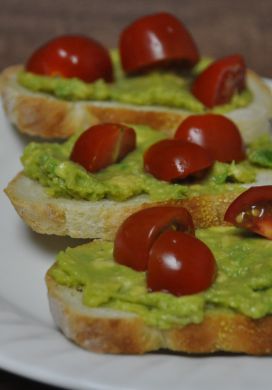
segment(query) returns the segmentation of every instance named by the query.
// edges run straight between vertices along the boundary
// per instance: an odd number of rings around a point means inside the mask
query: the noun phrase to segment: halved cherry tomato
[[[261,235],[269,239],[272,239],[272,185],[252,187],[237,197],[228,208],[224,217],[225,221],[232,223],[236,226],[241,227]]]
[[[205,114],[201,115],[192,115],[188,117],[181,123],[176,132],[175,139],[195,143],[210,151],[215,160],[223,162],[240,161],[246,158],[245,147],[242,138],[238,129],[234,122],[222,115],[212,114]]]
[[[168,231],[159,236],[151,248],[149,258],[147,274],[147,282],[148,288],[152,291],[162,291],[169,292],[177,296],[189,294],[194,294],[205,290],[210,287],[214,280],[216,273],[216,263],[213,255],[209,248],[200,240],[192,236],[182,232]]]
[[[225,104],[229,102],[234,94],[240,92],[244,89],[246,84],[245,79],[246,66],[243,57],[239,55],[234,55],[225,57],[214,62],[203,71],[195,80],[192,86],[192,94],[207,107],[211,108],[217,105]]]
[[[190,175],[201,172],[212,166],[214,161],[209,152],[200,146],[192,143],[171,139],[160,141],[152,145],[144,154],[144,170],[160,180],[173,181],[184,179]]]
[[[186,231],[191,234],[194,234],[194,227],[192,218],[188,211],[182,207],[168,206],[158,206],[141,210],[133,214],[126,219],[119,228],[114,243],[114,257],[116,262],[130,267],[138,271],[142,271],[146,270],[149,257],[149,251],[155,241],[162,233],[168,230]]]
[[[121,124],[107,123],[99,124],[91,127],[81,134],[74,146],[70,158],[73,161],[83,166],[87,170],[91,172],[95,172],[121,160],[130,152],[134,150],[136,146],[136,135],[134,129]]]
[[[28,60],[26,66],[26,70],[36,74],[52,76],[59,76],[67,78],[75,77],[81,79],[86,82],[92,82],[101,78],[109,82],[113,80],[113,72],[111,60],[108,51],[98,42],[88,37],[76,35],[64,35],[51,40],[36,50]]]
[[[199,59],[199,54],[195,43],[191,35],[181,22],[174,16],[168,13],[164,12],[145,16],[135,21],[125,29],[123,31],[120,36],[119,47],[122,65],[124,70],[129,73],[157,67],[162,67],[170,65],[168,64],[186,65],[191,67],[197,63]]]

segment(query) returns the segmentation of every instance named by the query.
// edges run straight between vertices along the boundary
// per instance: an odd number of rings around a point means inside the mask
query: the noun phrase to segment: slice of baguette
[[[11,66],[2,72],[0,86],[4,109],[10,121],[22,132],[34,136],[38,136],[46,138],[66,138],[77,130],[82,129],[99,122],[118,122],[140,124],[145,124],[172,136],[178,126],[191,112],[180,109],[175,109],[159,106],[138,106],[113,102],[84,101],[78,102],[72,102],[61,100],[45,93],[32,92],[18,84],[17,75],[23,66]],[[237,124],[246,143],[250,142],[259,135],[269,131],[270,127],[269,121],[272,117],[272,95],[269,89],[258,75],[249,69],[247,75],[247,83],[254,96],[252,103],[244,108],[237,109],[225,114]]]
[[[146,325],[140,317],[132,313],[103,308],[89,308],[81,303],[82,293],[74,289],[57,284],[47,272],[46,281],[51,312],[57,325],[67,337],[82,347],[93,352],[135,354],[162,349],[191,353],[204,354],[219,351],[242,353],[257,355],[272,354],[272,316],[267,316],[258,320],[253,320],[243,315],[232,312],[211,311],[205,316],[204,321],[199,324],[191,324],[178,328],[167,330],[162,330]]]
[[[82,200],[49,197],[42,186],[37,182],[20,173],[9,183],[5,191],[16,210],[21,217],[34,231],[44,234],[67,235],[74,238],[101,238],[106,240],[110,240],[114,238],[118,226],[131,214],[143,208],[156,205],[148,196],[144,195],[137,196],[122,202],[111,200],[90,201]],[[167,202],[187,208],[192,216],[196,227],[200,228],[204,228],[223,224],[223,217],[228,206],[241,192],[241,188],[236,191],[228,192],[220,194],[211,194],[188,198],[183,200]],[[256,185],[262,185],[272,182],[272,170],[265,170],[258,175]]]
[[[131,214],[143,208],[155,205],[148,196],[144,195],[137,196],[122,202],[111,200],[90,201],[49,197],[42,186],[37,182],[20,173],[11,181],[5,191],[16,210],[23,220],[35,231],[39,233],[46,234],[66,235],[76,238],[101,238],[106,240],[114,238],[118,226]],[[209,195],[194,197],[188,199],[172,202],[172,204],[179,205],[187,208],[192,215],[194,222],[197,227],[207,227],[222,224],[225,211],[230,202],[242,192],[240,190],[219,195]]]

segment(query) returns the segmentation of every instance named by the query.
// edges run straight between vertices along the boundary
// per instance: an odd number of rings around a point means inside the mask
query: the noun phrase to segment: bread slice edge
[[[185,118],[193,113],[185,110],[156,106],[139,106],[115,102],[81,101],[74,102],[62,100],[48,94],[33,92],[21,86],[17,81],[17,74],[23,68],[20,64],[6,68],[2,73],[0,81],[0,88],[4,109],[11,123],[15,125],[20,131],[29,135],[47,138],[66,138],[78,130],[87,128],[94,124],[104,122],[119,122],[133,124],[146,124],[172,137],[177,127]],[[248,85],[254,95],[253,102],[246,107],[233,110],[225,115],[231,119],[237,124],[246,143],[250,142],[262,133],[267,133],[270,128],[270,120],[272,116],[272,95],[270,90],[260,77],[252,71],[248,69],[247,74]]]
[[[141,354],[151,351],[163,350],[194,354],[208,354],[221,351],[254,355],[266,355],[272,353],[272,316],[267,316],[261,319],[255,320],[234,312],[220,311],[211,311],[205,315],[204,320],[198,324],[191,324],[166,330],[146,325],[142,318],[132,313],[103,308],[91,308],[83,305],[81,301],[82,293],[75,289],[60,285],[47,272],[46,281],[50,310],[54,320],[58,327],[66,337],[81,347],[92,352],[118,354]]]
[[[100,238],[106,240],[110,240],[114,239],[117,229],[128,216],[137,211],[144,208],[159,205],[169,204],[187,208],[193,218],[196,227],[203,228],[213,226],[222,225],[224,214],[230,202],[236,198],[241,192],[241,188],[236,191],[228,192],[220,194],[213,194],[190,197],[182,200],[163,202],[152,202],[150,198],[146,195],[139,195],[122,202],[105,199],[97,201],[92,201],[49,197],[41,184],[27,177],[21,172],[10,182],[5,190],[5,192],[19,215],[28,226],[33,230],[42,234],[53,234],[62,236],[66,235],[75,238]]]

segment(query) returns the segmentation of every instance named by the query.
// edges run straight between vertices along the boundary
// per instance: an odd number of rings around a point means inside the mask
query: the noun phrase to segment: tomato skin
[[[171,206],[158,206],[154,207],[148,208],[139,211],[129,216],[122,224],[119,228],[114,243],[114,258],[116,262],[130,267],[138,271],[146,271],[148,262],[150,249],[159,236],[165,231],[174,228],[180,231],[186,231],[191,234],[194,234],[194,225],[191,216],[187,210],[181,207]]]
[[[238,55],[227,56],[214,62],[203,71],[195,80],[192,86],[192,92],[195,97],[203,103],[206,107],[211,108],[216,105],[220,105],[228,103],[236,92],[241,92],[246,86],[245,76],[246,70],[245,62],[242,56]]]
[[[168,13],[163,12],[145,16],[135,21],[124,30],[121,34],[119,42],[119,48],[122,65],[124,70],[129,73],[157,67],[167,66],[172,63],[180,65],[194,66],[199,61],[199,54],[195,43],[191,35],[179,20],[174,16]]]
[[[214,161],[209,152],[200,146],[192,143],[171,139],[172,140],[167,139],[158,142],[152,145],[144,154],[144,170],[158,179],[168,181],[170,182],[184,179],[190,175],[197,173],[211,167]]]
[[[229,162],[234,161],[238,162],[244,160],[246,157],[244,144],[238,128],[233,121],[222,115],[214,114],[205,114],[201,115],[192,115],[186,118],[179,126],[175,134],[175,139],[195,143],[210,151],[215,160],[223,162]]]
[[[106,167],[123,159],[127,154],[135,149],[136,145],[136,134],[134,129],[121,124],[107,123],[99,124],[91,127],[81,134],[74,145],[73,149],[70,156],[70,160],[81,165],[90,172],[96,172]]]
[[[272,185],[263,186],[251,187],[236,198],[229,206],[225,214],[224,219],[225,221],[229,222],[238,227],[244,228],[272,240]]]
[[[28,60],[26,64],[26,70],[33,73],[42,75],[55,76],[70,78],[76,77],[86,82],[92,82],[101,78],[110,83],[113,79],[113,70],[111,60],[108,51],[98,42],[86,36],[74,35],[65,35],[53,39],[49,41],[35,51]]]
[[[147,284],[150,291],[164,291],[178,296],[198,293],[210,287],[214,280],[216,273],[216,263],[213,255],[209,248],[201,241],[194,237],[183,232],[167,231],[158,238],[153,245],[150,251],[147,274]]]

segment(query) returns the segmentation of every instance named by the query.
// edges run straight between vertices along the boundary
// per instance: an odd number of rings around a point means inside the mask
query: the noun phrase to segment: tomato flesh
[[[203,71],[195,80],[192,86],[192,92],[195,97],[203,103],[206,107],[211,108],[217,105],[225,104],[229,102],[234,94],[242,91],[246,85],[245,79],[246,69],[245,63],[243,57],[239,55],[234,55],[222,58],[214,62]]]
[[[213,166],[214,160],[209,152],[200,146],[192,143],[172,139],[170,140],[162,140],[152,145],[144,154],[144,170],[158,179],[171,182],[184,179],[191,175],[201,172]]]
[[[26,70],[36,74],[52,76],[58,76],[68,78],[78,78],[86,82],[92,82],[101,78],[108,82],[113,81],[113,70],[111,60],[108,51],[98,42],[88,37],[77,35],[65,35],[53,39],[46,43],[35,51],[28,60],[26,64]]]
[[[172,64],[192,66],[198,62],[199,58],[198,50],[192,37],[188,31],[180,21],[174,16],[168,13],[164,12],[145,16],[135,21],[125,29],[121,34],[119,44],[120,55],[123,68],[127,73],[136,72],[152,68],[168,66]]]
[[[167,231],[157,238],[150,251],[147,274],[147,283],[149,290],[153,292],[158,291],[164,291],[178,296],[198,293],[210,287],[214,280],[216,272],[216,263],[213,255],[209,248],[201,241],[194,237],[183,232],[171,231]]]
[[[164,232],[168,230],[186,231],[191,234],[194,234],[194,227],[192,218],[188,211],[182,207],[168,206],[158,206],[141,210],[133,214],[126,219],[119,228],[114,243],[114,258],[116,262],[130,267],[138,271],[146,271],[148,262],[150,249],[157,238]]]
[[[244,192],[233,201],[227,210],[224,217],[225,221],[229,222],[238,227],[244,228],[272,240],[272,185],[270,186],[264,186],[252,187]]]
[[[134,150],[136,146],[136,134],[134,129],[121,124],[106,123],[100,124],[91,127],[81,134],[74,145],[73,149],[70,156],[70,160],[81,165],[90,172],[96,172],[106,167],[107,166],[120,161],[130,152]]]
[[[215,160],[223,162],[229,162],[234,161],[238,162],[246,158],[245,150],[245,146],[239,131],[235,123],[223,115],[213,114],[205,114],[201,115],[192,115],[188,117],[181,123],[176,132],[175,139],[195,143],[210,151]]]

